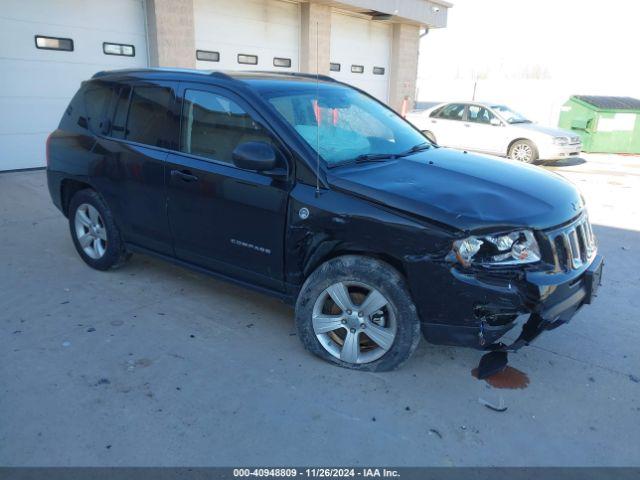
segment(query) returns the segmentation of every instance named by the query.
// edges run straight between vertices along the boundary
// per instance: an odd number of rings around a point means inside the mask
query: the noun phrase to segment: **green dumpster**
[[[640,154],[640,100],[629,97],[589,96],[572,96],[562,107],[559,120],[559,127],[576,132],[582,138],[583,151],[588,152],[615,153],[631,153]]]

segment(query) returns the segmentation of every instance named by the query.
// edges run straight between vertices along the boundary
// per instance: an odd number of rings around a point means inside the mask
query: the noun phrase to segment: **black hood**
[[[331,185],[367,198],[379,203],[456,228],[469,231],[507,227],[525,227],[544,229],[564,223],[577,215],[583,207],[580,194],[572,184],[560,176],[538,167],[481,155],[470,154],[443,148],[433,148],[410,156],[381,163],[366,163],[335,168],[329,171],[328,179]]]

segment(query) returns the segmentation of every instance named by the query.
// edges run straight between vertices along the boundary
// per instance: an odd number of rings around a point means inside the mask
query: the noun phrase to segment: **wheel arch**
[[[509,142],[505,155],[506,156],[508,157],[511,149],[514,144],[519,141],[527,141],[533,144],[534,148],[538,151],[539,151],[537,144],[533,139],[525,137],[517,137]]]
[[[338,257],[349,255],[367,257],[385,262],[395,269],[405,280],[408,280],[405,266],[401,260],[387,253],[377,252],[365,249],[351,248],[346,248],[336,248],[313,255],[309,260],[305,266],[303,274],[303,282],[319,267],[323,264]]]
[[[90,189],[95,190],[91,185],[86,182],[81,181],[74,179],[64,179],[61,183],[60,190],[62,211],[65,216],[68,217],[69,211],[69,207],[71,200],[76,193],[82,190],[86,189]]]

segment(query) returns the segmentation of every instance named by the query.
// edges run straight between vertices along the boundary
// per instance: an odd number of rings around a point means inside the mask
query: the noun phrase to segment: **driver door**
[[[232,151],[241,143],[253,141],[269,142],[276,151],[282,167],[287,171],[287,160],[277,141],[266,128],[255,111],[239,97],[223,88],[184,83],[180,85],[181,123],[180,152],[168,154],[165,181],[168,187],[167,210],[173,238],[173,247],[177,258],[240,280],[274,289],[281,289],[283,280],[283,246],[289,183],[286,175],[275,175],[238,168],[233,164]]]

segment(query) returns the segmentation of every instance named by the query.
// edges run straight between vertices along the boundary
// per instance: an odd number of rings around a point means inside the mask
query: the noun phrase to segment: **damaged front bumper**
[[[461,317],[452,322],[423,322],[423,334],[430,343],[462,346],[492,351],[514,351],[531,342],[544,331],[553,329],[569,321],[583,305],[591,303],[600,284],[604,262],[600,255],[595,255],[591,261],[578,271],[563,272],[531,271],[525,272],[519,277],[503,277],[463,272],[453,267],[448,272],[455,279],[448,283],[455,299],[455,306],[448,314]],[[516,326],[518,317],[527,314],[530,318],[524,323],[521,333],[515,342],[506,345],[498,340]],[[435,318],[427,313],[422,319]]]

